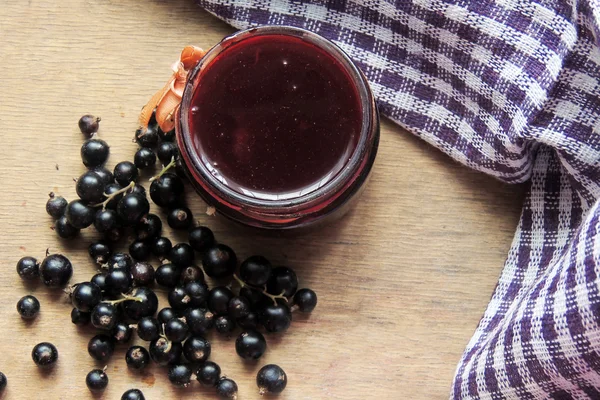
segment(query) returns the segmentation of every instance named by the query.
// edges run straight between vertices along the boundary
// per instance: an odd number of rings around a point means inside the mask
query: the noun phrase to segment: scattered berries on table
[[[36,345],[33,349],[31,354],[34,362],[38,367],[48,368],[54,365],[58,359],[58,351],[56,347],[52,344],[47,342],[43,342]]]
[[[268,364],[260,369],[257,375],[256,382],[259,389],[259,394],[262,395],[269,393],[270,394],[277,394],[282,392],[285,388],[287,384],[287,375],[281,367],[273,364]]]
[[[21,318],[29,320],[30,319],[34,319],[40,311],[40,304],[37,298],[31,295],[26,295],[20,299],[17,303],[17,310],[21,317]]]

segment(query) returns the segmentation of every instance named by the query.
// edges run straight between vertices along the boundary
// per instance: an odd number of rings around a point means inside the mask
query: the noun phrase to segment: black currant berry
[[[251,311],[251,306],[249,301],[244,297],[240,296],[236,296],[231,298],[228,304],[228,312],[231,317],[237,320],[246,317]]]
[[[174,364],[178,363],[181,359],[182,351],[182,347],[181,343],[175,342],[170,342],[167,338],[161,337],[156,340],[151,342],[149,349],[150,355],[153,361],[159,365],[164,366],[170,364]]]
[[[207,361],[199,366],[196,372],[196,379],[202,384],[206,386],[215,387],[221,376],[221,369],[219,365],[211,361]]]
[[[93,135],[98,131],[99,127],[99,123],[101,120],[101,118],[92,115],[86,114],[81,117],[78,122],[78,126],[83,135],[89,136]]]
[[[106,196],[112,196],[109,201],[105,204],[105,208],[110,209],[116,210],[117,204],[121,200],[123,196],[123,192],[116,194],[118,191],[122,189],[120,185],[116,183],[111,183],[106,185],[104,190]]]
[[[170,173],[166,173],[161,176],[152,182],[150,189],[150,196],[153,202],[160,207],[172,207],[177,206],[181,199],[184,189],[183,181],[177,175]]]
[[[129,324],[122,322],[118,322],[113,329],[112,333],[112,337],[115,341],[115,342],[119,344],[123,344],[129,342],[131,338],[133,329]]]
[[[83,229],[89,227],[94,222],[96,211],[91,207],[87,205],[81,200],[75,200],[70,202],[67,206],[66,210],[65,215],[68,221],[74,228],[79,229]]]
[[[292,314],[287,306],[280,304],[274,305],[272,304],[265,307],[259,314],[259,320],[266,330],[273,333],[286,331],[290,326],[292,318]]]
[[[91,320],[92,324],[95,328],[107,331],[111,331],[116,325],[119,320],[119,313],[117,308],[113,305],[105,302],[101,302],[92,310],[91,315]]]
[[[189,305],[192,307],[199,307],[204,305],[207,299],[209,291],[208,286],[204,282],[200,282],[194,281],[186,284],[184,288],[186,293],[190,299]]]
[[[190,385],[191,381],[192,374],[192,370],[190,366],[186,364],[177,364],[169,366],[168,377],[170,381],[173,385],[182,387],[186,387]]]
[[[283,294],[286,297],[292,297],[298,288],[298,280],[296,274],[291,268],[281,266],[273,269],[271,273],[271,277],[267,283],[267,291],[272,294],[277,295]]]
[[[218,244],[207,249],[202,258],[202,264],[207,275],[212,278],[223,278],[231,275],[234,273],[237,263],[237,258],[233,250],[229,247],[222,244]]]
[[[106,275],[103,273],[97,273],[92,277],[90,281],[95,284],[103,291],[106,289]]]
[[[169,211],[167,218],[168,225],[172,228],[178,230],[186,230],[190,228],[193,224],[193,217],[192,213],[190,209],[186,207],[178,207]]]
[[[110,151],[109,145],[103,140],[99,139],[90,139],[83,143],[82,147],[80,152],[83,163],[87,168],[95,168],[104,165],[108,158]]]
[[[39,269],[41,281],[47,286],[55,288],[65,286],[73,274],[73,268],[71,262],[66,257],[61,254],[53,254],[46,257],[41,264]]]
[[[157,155],[162,164],[165,165],[169,164],[173,158],[177,159],[179,155],[179,152],[176,144],[172,142],[163,142],[158,145],[157,151]]]
[[[136,262],[132,268],[131,273],[133,280],[134,286],[147,286],[151,285],[154,281],[155,276],[155,272],[154,267],[150,264],[146,262]]]
[[[237,325],[241,327],[243,329],[257,329],[258,325],[258,321],[259,321],[257,313],[253,312],[250,312],[250,313],[243,317],[237,319],[236,321]]]
[[[125,225],[135,225],[149,210],[149,204],[146,198],[139,194],[130,193],[125,195],[119,202],[116,210],[118,216]]]
[[[132,299],[125,300],[122,305],[123,313],[129,318],[135,321],[147,316],[151,316],[155,314],[158,308],[158,299],[154,291],[146,287],[139,287],[134,289],[131,295]]]
[[[87,374],[86,379],[86,384],[89,390],[93,392],[101,392],[107,387],[109,380],[108,376],[104,370],[94,369]]]
[[[80,230],[76,228],[70,223],[65,215],[63,215],[55,221],[54,229],[59,237],[66,239],[73,238],[78,234]]]
[[[105,290],[109,295],[116,296],[126,293],[129,291],[132,285],[133,281],[129,270],[125,269],[113,269],[106,274],[105,285]]]
[[[240,265],[240,278],[245,282],[251,285],[258,286],[262,286],[266,284],[270,277],[272,267],[270,262],[264,256],[251,256]]]
[[[177,318],[178,316],[172,308],[168,307],[164,307],[158,312],[157,317],[158,320],[160,324],[164,324],[170,320],[174,318]]]
[[[134,263],[133,259],[129,255],[125,253],[113,253],[109,258],[107,262],[109,271],[111,271],[114,269],[124,269],[130,271]]]
[[[33,349],[31,354],[34,362],[38,367],[50,367],[54,365],[58,359],[58,351],[56,347],[52,344],[47,342],[43,342],[36,345]]]
[[[114,178],[113,173],[107,169],[103,167],[97,167],[92,170],[92,171],[98,175],[102,181],[105,187],[113,182]]]
[[[170,130],[172,131],[164,132],[159,126],[157,130],[158,132],[159,138],[161,142],[171,142],[175,140],[175,129]]]
[[[189,331],[187,324],[179,319],[175,318],[168,321],[164,324],[164,332],[167,339],[173,342],[183,342],[187,338]]]
[[[150,148],[146,147],[141,147],[135,154],[134,158],[134,162],[135,166],[139,169],[146,169],[155,166],[156,162],[156,154]]]
[[[147,341],[152,341],[158,339],[160,336],[161,328],[158,321],[154,317],[150,316],[142,317],[138,322],[137,327],[137,332],[140,339]]]
[[[217,332],[224,335],[227,334],[231,333],[235,328],[235,322],[230,316],[226,315],[221,315],[216,318],[215,323],[215,328]]]
[[[88,248],[88,252],[91,258],[98,264],[103,264],[107,262],[112,253],[112,249],[110,247],[107,242],[101,241],[96,242],[92,242]]]
[[[0,373],[0,393],[6,388],[7,384],[7,379],[5,374],[1,372]]]
[[[287,376],[283,369],[278,366],[273,364],[269,364],[260,369],[257,375],[256,382],[259,389],[259,393],[261,396],[267,393],[274,394],[281,393],[285,388],[287,384]]]
[[[228,314],[228,306],[230,301],[234,296],[231,290],[223,286],[213,288],[209,293],[207,300],[209,310],[218,315],[224,315]]]
[[[206,361],[209,357],[211,353],[211,346],[210,342],[201,336],[190,336],[185,342],[183,348],[183,353],[185,357],[189,362],[194,363],[202,363]]]
[[[203,252],[215,244],[215,238],[213,232],[207,227],[203,226],[199,226],[191,229],[188,235],[188,240],[190,244],[193,249],[199,252]]]
[[[89,324],[91,318],[91,314],[92,313],[79,311],[77,308],[73,308],[71,312],[71,322],[76,325],[83,326]]]
[[[103,334],[99,334],[91,338],[88,344],[88,352],[90,356],[96,360],[101,361],[105,361],[109,359],[112,355],[114,351],[115,344],[113,339],[108,336]]]
[[[115,166],[113,171],[114,179],[120,186],[124,187],[130,184],[130,182],[136,182],[138,178],[138,170],[136,166],[132,163],[128,161],[122,161]]]
[[[232,380],[228,378],[224,377],[217,382],[216,387],[216,391],[219,396],[224,399],[229,399],[236,400],[237,398],[238,387],[236,383]]]
[[[101,302],[102,298],[102,292],[101,288],[94,283],[90,282],[84,282],[74,285],[71,296],[72,305],[79,310],[85,312],[91,312],[93,308]]]
[[[215,318],[213,313],[203,308],[190,308],[185,311],[184,315],[191,334],[194,335],[204,335],[208,331],[214,327],[215,322]]]
[[[266,349],[267,345],[265,338],[261,333],[253,330],[245,331],[240,334],[236,340],[235,345],[237,354],[242,358],[248,360],[257,360],[263,355]]]
[[[145,398],[143,394],[140,390],[136,389],[131,389],[129,390],[128,390],[122,395],[121,400],[145,400]]]
[[[169,253],[168,259],[174,264],[179,267],[184,268],[193,264],[195,257],[194,251],[189,244],[185,243],[179,243],[174,246]]]
[[[156,281],[159,285],[164,286],[169,288],[173,288],[177,285],[179,281],[179,277],[181,273],[181,269],[172,264],[168,263],[167,264],[163,264],[158,267],[155,273],[155,277]]]
[[[180,279],[181,284],[184,285],[191,282],[198,282],[205,283],[205,279],[204,274],[201,269],[197,266],[188,266],[182,270],[181,274]]]
[[[250,303],[252,309],[257,309],[260,304],[264,301],[265,297],[263,293],[258,290],[252,288],[248,286],[245,286],[240,289],[239,294],[242,297],[246,298]]]
[[[158,137],[157,127],[150,125],[146,128],[140,128],[136,130],[135,135],[136,142],[142,147],[150,148],[155,147],[158,142],[159,136]]]
[[[297,291],[295,295],[293,300],[295,305],[297,306],[299,311],[309,313],[313,311],[317,304],[317,296],[315,292],[310,289],[301,289]]]
[[[144,347],[138,346],[133,346],[128,349],[125,357],[127,366],[132,369],[139,370],[143,369],[147,365],[149,364],[150,360],[150,356],[148,352]]]
[[[141,240],[144,241],[155,238],[160,236],[162,229],[162,223],[161,218],[154,214],[146,214],[139,220],[135,227],[135,233],[137,240]]]
[[[157,237],[152,243],[152,252],[155,256],[161,260],[165,259],[169,254],[172,248],[172,243],[168,238],[164,237]]]
[[[169,291],[168,296],[168,300],[169,304],[173,309],[178,310],[183,310],[189,307],[191,300],[183,287],[178,286]]]
[[[94,226],[97,231],[101,233],[106,233],[114,229],[119,227],[119,223],[117,215],[115,211],[110,209],[101,209],[96,212],[94,222]]]
[[[105,184],[98,174],[92,171],[87,171],[78,178],[76,184],[76,193],[85,202],[93,204],[102,202],[104,198],[104,190]]]
[[[151,244],[145,241],[136,240],[130,244],[129,249],[129,253],[135,260],[140,261],[144,261],[148,259],[151,255]]]
[[[63,216],[65,212],[68,203],[66,199],[61,196],[56,196],[52,191],[49,195],[49,198],[46,204],[46,212],[55,220]]]
[[[146,190],[143,186],[139,184],[136,184],[132,187],[134,188],[129,189],[128,193],[138,194],[144,197],[148,197],[146,195]]]
[[[36,317],[40,310],[40,304],[36,297],[28,295],[21,298],[17,303],[17,310],[20,315],[22,319],[32,319]]]
[[[18,274],[19,274],[20,278],[26,281],[32,281],[38,279],[40,275],[39,270],[40,265],[34,257],[26,256],[17,261],[16,268]]]

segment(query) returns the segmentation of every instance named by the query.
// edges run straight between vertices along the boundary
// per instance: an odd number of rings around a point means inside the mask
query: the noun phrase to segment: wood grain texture
[[[188,189],[188,199],[200,222],[213,228],[219,240],[233,246],[241,258],[257,253],[297,269],[302,286],[313,288],[319,295],[319,305],[311,317],[296,316],[290,331],[282,336],[268,336],[269,349],[258,364],[242,363],[235,354],[234,341],[212,336],[214,360],[240,385],[240,399],[258,399],[254,376],[262,364],[279,363],[288,373],[289,384],[281,399],[447,399],[456,363],[480,318],[494,288],[518,220],[523,187],[511,187],[455,164],[446,156],[388,122],[384,121],[379,155],[370,182],[358,206],[342,220],[315,233],[298,237],[267,237],[250,234],[202,213],[206,206]],[[87,355],[86,348],[92,329],[78,329],[69,322],[70,307],[62,293],[37,285],[25,286],[15,272],[16,261],[25,254],[43,258],[46,249],[67,254],[76,267],[72,282],[88,280],[96,269],[84,251],[97,234],[88,229],[77,242],[61,242],[56,236],[43,206],[51,190],[73,200],[75,193],[73,179],[85,171],[78,154],[82,141],[76,123],[80,115],[91,112],[102,117],[101,137],[111,144],[110,168],[120,160],[132,159],[136,146],[131,140],[140,107],[170,75],[170,65],[184,45],[193,44],[208,48],[233,29],[197,8],[192,0],[157,1],[115,0],[26,0],[4,3],[0,9],[0,56],[2,60],[0,114],[0,135],[2,139],[0,209],[0,368],[10,380],[3,399],[52,399],[93,398],[83,383],[88,370],[100,366]],[[164,370],[153,366],[141,375],[127,371],[124,360],[125,347],[119,347],[107,366],[111,384],[104,394],[95,398],[118,399],[127,388],[139,387],[149,400],[211,398],[213,392],[195,385],[187,390],[171,388]],[[56,368],[46,375],[36,370],[29,355],[33,346],[42,340],[56,343],[61,356]],[[32,324],[21,321],[14,308],[18,299],[29,292],[41,299],[42,313]],[[163,289],[160,304],[166,304]]]

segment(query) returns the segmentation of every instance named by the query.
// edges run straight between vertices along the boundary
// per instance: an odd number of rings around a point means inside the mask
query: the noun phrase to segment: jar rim
[[[301,28],[279,25],[275,26],[266,25],[239,31],[226,37],[212,48],[205,55],[189,73],[178,112],[178,120],[177,126],[181,131],[181,138],[186,150],[186,154],[196,170],[211,188],[232,203],[244,207],[254,207],[262,209],[268,209],[270,213],[277,213],[278,208],[285,212],[289,214],[289,208],[307,208],[315,201],[322,201],[324,196],[333,195],[342,189],[360,166],[367,149],[373,122],[372,108],[373,98],[365,77],[344,51],[334,43],[315,33]],[[231,46],[247,38],[260,35],[284,35],[296,37],[306,41],[326,51],[336,59],[345,69],[357,91],[361,108],[361,127],[358,141],[349,159],[335,177],[320,187],[304,195],[282,199],[268,199],[246,195],[231,188],[222,182],[209,171],[196,151],[187,151],[187,149],[194,149],[188,116],[191,111],[191,102],[198,83],[198,77],[211,63],[217,56]]]

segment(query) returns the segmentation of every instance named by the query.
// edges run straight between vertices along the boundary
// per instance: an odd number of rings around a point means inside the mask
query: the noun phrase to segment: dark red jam
[[[283,199],[297,197],[312,192],[331,181],[347,164],[357,146],[363,117],[357,88],[342,65],[323,49],[298,37],[274,34],[253,37],[227,46],[204,70],[191,100],[188,118],[193,145],[202,162],[215,177],[234,191],[256,198],[271,199]]]

